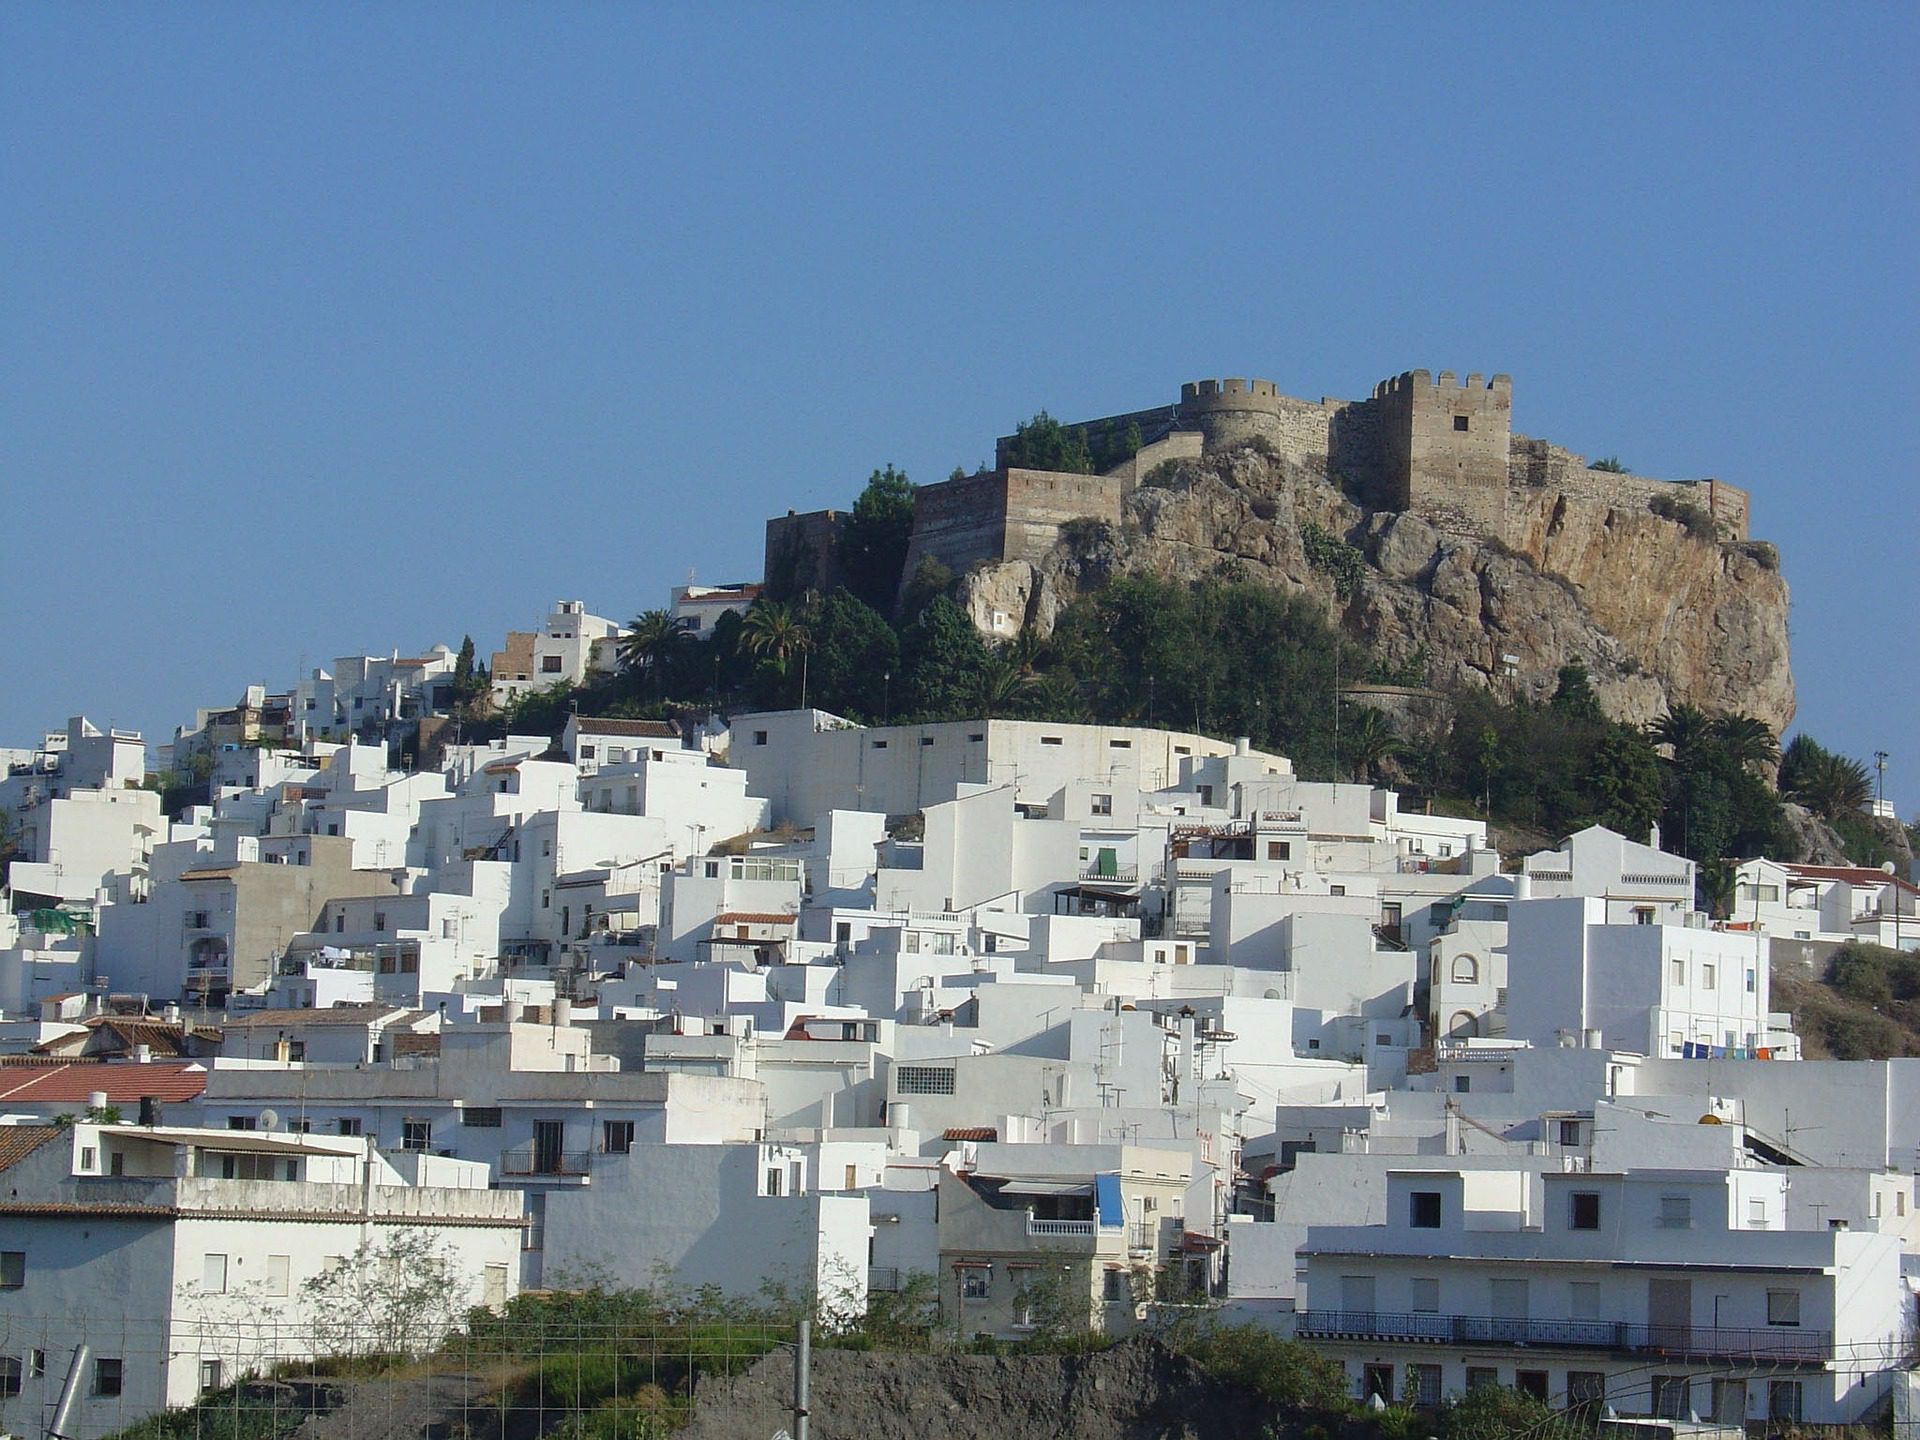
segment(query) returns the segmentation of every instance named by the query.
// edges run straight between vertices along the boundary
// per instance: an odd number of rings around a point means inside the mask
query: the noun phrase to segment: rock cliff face
[[[1444,529],[1413,513],[1368,510],[1322,474],[1247,447],[1164,468],[1126,498],[1119,527],[1076,526],[1040,560],[985,565],[963,578],[963,600],[983,629],[995,610],[1049,631],[1061,606],[1112,573],[1145,572],[1185,580],[1230,573],[1318,597],[1347,632],[1396,664],[1425,654],[1428,682],[1443,689],[1473,685],[1543,700],[1552,693],[1561,664],[1585,663],[1604,707],[1616,718],[1644,723],[1682,700],[1707,710],[1751,713],[1781,731],[1795,713],[1787,636],[1787,589],[1768,546],[1719,542],[1651,512],[1543,490],[1511,490],[1501,533],[1454,524]]]

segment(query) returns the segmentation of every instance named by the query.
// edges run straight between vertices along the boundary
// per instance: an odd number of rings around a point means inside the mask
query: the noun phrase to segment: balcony
[[[1027,1235],[1035,1237],[1094,1237],[1097,1224],[1092,1220],[1060,1219],[1041,1219],[1028,1212],[1026,1221]]]
[[[589,1174],[593,1161],[594,1152],[585,1150],[554,1150],[531,1143],[502,1152],[499,1173],[503,1176],[528,1177],[581,1177]]]
[[[1443,1314],[1432,1312],[1407,1314],[1313,1309],[1301,1313],[1295,1329],[1301,1339],[1383,1341],[1445,1345],[1510,1345],[1529,1348],[1597,1350],[1677,1359],[1819,1364],[1834,1357],[1830,1331],[1783,1327],[1750,1328],[1648,1324],[1595,1320],[1555,1320]]]
[[[1080,875],[1081,880],[1123,885],[1132,885],[1138,883],[1139,873],[1137,867],[1127,866],[1111,866],[1103,868],[1097,865],[1086,865],[1081,868]]]

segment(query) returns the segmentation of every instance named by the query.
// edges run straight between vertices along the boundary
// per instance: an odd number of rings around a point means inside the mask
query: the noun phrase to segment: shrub
[[[1657,494],[1649,500],[1649,510],[1657,516],[1682,524],[1693,538],[1711,540],[1714,536],[1713,520],[1707,510],[1695,503],[1665,494]]]
[[[1344,1368],[1303,1343],[1282,1338],[1259,1325],[1222,1323],[1210,1318],[1185,1328],[1177,1327],[1165,1337],[1170,1347],[1185,1354],[1204,1369],[1220,1378],[1254,1389],[1277,1406],[1325,1410],[1343,1409],[1347,1400]]]
[[[1779,553],[1776,547],[1767,541],[1750,540],[1741,543],[1737,548],[1744,554],[1768,570],[1777,572],[1780,567]]]
[[[1364,567],[1364,558],[1357,548],[1331,534],[1312,522],[1305,522],[1300,528],[1303,549],[1309,565],[1330,575],[1333,579],[1336,592],[1341,598],[1348,598],[1358,587]]]
[[[1587,468],[1592,471],[1616,474],[1629,474],[1628,468],[1621,462],[1617,456],[1606,456],[1590,462]]]

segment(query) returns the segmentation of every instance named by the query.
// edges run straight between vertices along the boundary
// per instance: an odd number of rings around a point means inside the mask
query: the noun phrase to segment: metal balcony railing
[[[500,1173],[505,1176],[580,1176],[589,1173],[595,1152],[584,1150],[548,1150],[530,1143],[504,1151],[501,1158]]]
[[[1723,1327],[1635,1323],[1598,1320],[1557,1320],[1434,1313],[1398,1313],[1310,1309],[1299,1316],[1295,1332],[1304,1339],[1356,1339],[1449,1345],[1509,1344],[1522,1347],[1584,1349],[1683,1358],[1820,1364],[1833,1358],[1832,1332],[1796,1327]]]

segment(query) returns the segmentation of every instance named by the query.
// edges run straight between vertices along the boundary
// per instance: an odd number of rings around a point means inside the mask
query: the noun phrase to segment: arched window
[[[1468,1012],[1463,1011],[1454,1013],[1448,1031],[1450,1038],[1462,1039],[1474,1037],[1477,1032],[1477,1021],[1475,1016]]]
[[[1456,983],[1474,984],[1478,982],[1478,965],[1474,955],[1462,953],[1453,958],[1451,968],[1451,980]]]

